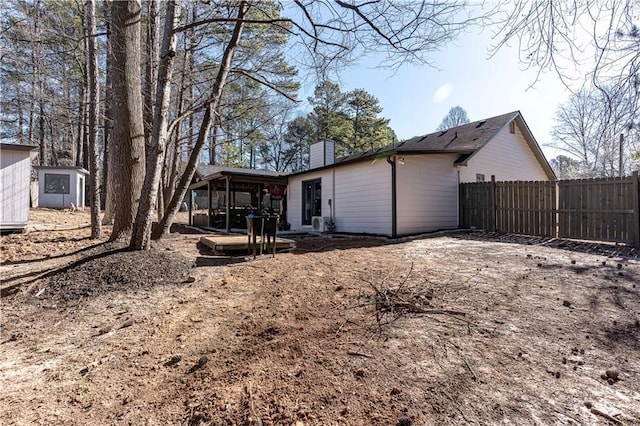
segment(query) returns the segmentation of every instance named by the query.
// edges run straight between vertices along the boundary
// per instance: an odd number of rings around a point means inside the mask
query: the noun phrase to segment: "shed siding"
[[[384,158],[373,162],[361,162],[348,166],[335,168],[335,216],[336,230],[340,232],[379,234],[388,236],[392,235],[392,208],[391,167]]]
[[[515,134],[509,133],[509,126],[506,126],[496,135],[470,159],[466,167],[460,167],[460,182],[476,182],[476,174],[483,174],[487,181],[491,179],[491,175],[495,175],[496,181],[529,180],[548,180],[548,176],[530,148],[518,126],[515,129]]]
[[[40,207],[59,208],[67,208],[71,202],[78,208],[83,209],[85,202],[84,194],[85,178],[85,174],[76,169],[52,169],[48,168],[38,170],[39,184],[39,194],[38,201]],[[69,194],[53,194],[44,192],[45,178],[45,174],[50,174],[69,175]]]
[[[426,155],[406,156],[403,164],[397,163],[397,229],[398,235],[407,235],[446,229],[455,229],[458,225],[458,177],[454,163],[459,155],[446,154]]]
[[[0,208],[0,229],[18,229],[25,228],[28,223],[29,213],[30,183],[31,164],[30,163],[30,153],[27,151],[16,151],[3,149],[0,158],[1,205]]]

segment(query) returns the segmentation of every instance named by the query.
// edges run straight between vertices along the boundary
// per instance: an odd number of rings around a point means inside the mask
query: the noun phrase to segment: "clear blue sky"
[[[554,73],[542,74],[540,80],[535,84],[537,70],[526,70],[519,61],[517,48],[504,48],[490,59],[488,51],[493,42],[487,29],[484,33],[473,32],[462,36],[454,45],[450,45],[432,56],[438,68],[408,65],[402,67],[396,72],[376,67],[379,61],[375,58],[365,58],[352,68],[344,71],[339,83],[344,92],[360,87],[377,97],[383,110],[381,115],[391,120],[390,124],[400,140],[433,132],[452,106],[460,105],[466,110],[471,121],[479,120],[519,109],[549,160],[561,153],[546,146],[551,140],[550,133],[554,123],[554,116],[558,106],[567,100],[570,93]],[[313,92],[313,87],[303,87],[300,98],[304,99]]]

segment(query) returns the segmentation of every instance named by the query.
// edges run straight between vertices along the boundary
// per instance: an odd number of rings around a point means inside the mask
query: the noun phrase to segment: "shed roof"
[[[34,166],[34,169],[38,170],[67,171],[76,171],[79,173],[85,174],[89,174],[90,172],[82,167],[78,166]]]
[[[3,150],[25,151],[29,152],[34,150],[38,148],[38,146],[36,145],[19,144],[5,143],[0,143],[0,149]]]

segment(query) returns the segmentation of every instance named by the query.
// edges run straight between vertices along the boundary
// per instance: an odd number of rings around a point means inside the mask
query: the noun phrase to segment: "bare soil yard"
[[[0,417],[2,424],[297,425],[620,424],[640,424],[640,266],[638,250],[625,247],[478,233],[457,233],[399,241],[360,237],[299,237],[297,250],[254,260],[240,256],[215,257],[197,243],[201,235],[183,228],[148,252],[128,252],[119,246],[89,239],[88,212],[32,211],[32,232],[0,237],[0,253],[3,296],[1,300]]]

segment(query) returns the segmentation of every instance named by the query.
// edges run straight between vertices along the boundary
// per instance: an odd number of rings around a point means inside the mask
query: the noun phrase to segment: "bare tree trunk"
[[[146,43],[146,57],[145,74],[144,93],[143,91],[144,101],[145,137],[147,151],[152,144],[151,137],[152,139],[153,120],[155,115],[154,111],[155,105],[157,86],[158,60],[160,37],[159,33],[160,29],[158,0],[147,0],[148,14],[147,36]]]
[[[195,71],[195,60],[194,51],[197,44],[195,34],[195,30],[194,28],[188,31],[189,52],[186,56],[187,66],[187,73],[189,80],[193,78]],[[187,145],[187,149],[185,151],[186,156],[188,157],[192,151],[194,146],[194,116],[190,115],[188,118]],[[194,99],[194,84],[190,82],[186,91],[187,98],[186,103],[190,109],[193,105]],[[194,2],[192,6],[192,22],[197,22],[198,3]]]
[[[113,150],[113,138],[112,134],[113,122],[113,104],[112,100],[113,94],[112,78],[113,72],[112,45],[111,40],[112,36],[110,28],[110,18],[108,13],[109,7],[104,7],[105,21],[108,27],[107,36],[107,49],[106,68],[105,89],[104,130],[104,147],[103,170],[103,187],[104,213],[102,219],[102,224],[113,224],[115,213],[115,202],[114,197],[116,176],[110,171],[114,169],[113,163],[113,156],[111,153]]]
[[[178,166],[180,161],[179,142],[178,138],[180,133],[176,130],[173,145],[173,150],[171,159],[168,178],[164,196],[165,207],[162,213],[163,217],[166,214],[167,202],[171,200],[174,194],[178,172]],[[162,219],[160,216],[159,221]]]
[[[94,0],[87,0],[86,5],[87,26],[86,24],[88,53],[87,62],[88,66],[89,100],[89,109],[88,118],[89,130],[88,145],[89,157],[91,232],[91,237],[97,239],[102,237],[102,227],[100,215],[100,185],[97,148],[98,128],[99,91],[98,70],[98,59],[96,49],[96,28],[95,5]]]
[[[248,7],[246,1],[241,1],[238,5],[238,15],[231,38],[226,47],[223,56],[213,88],[212,94],[205,111],[198,135],[197,141],[189,158],[189,161],[172,198],[167,207],[167,210],[164,216],[153,233],[153,239],[159,239],[168,232],[195,172],[201,151],[206,141],[214,113],[219,106],[223,91],[225,85],[229,74],[234,53],[240,39],[244,25],[244,17]]]
[[[167,127],[172,75],[176,46],[176,37],[172,30],[179,23],[180,11],[179,0],[170,0],[167,5],[162,43],[161,59],[158,71],[158,88],[154,111],[150,150],[147,155],[146,173],[130,244],[130,248],[137,250],[148,250],[150,247],[153,218],[153,209],[156,204],[167,138]]]
[[[218,142],[218,130],[221,124],[220,121],[220,117],[217,113],[213,120],[213,126],[211,131],[211,135],[209,143],[209,165],[216,165],[216,150]]]
[[[109,171],[119,178],[112,180],[119,184],[114,188],[115,214],[111,240],[130,238],[145,173],[145,153],[144,122],[141,90],[140,61],[141,4],[140,0],[113,1],[112,8],[112,46],[113,74],[112,78],[114,119],[113,136],[113,150],[109,153],[113,159],[112,165],[116,166]]]
[[[40,165],[48,165],[47,160],[47,156],[45,140],[45,124],[44,109],[43,90],[40,86],[40,98],[38,104],[38,136],[40,151]],[[42,85],[42,81],[39,82],[41,87]]]
[[[40,51],[41,49],[39,44],[35,40],[39,39],[40,33],[39,25],[40,19],[40,1],[36,0],[34,3],[33,33],[34,39],[31,51],[31,62],[33,65],[32,75],[30,81],[30,88],[31,90],[28,126],[28,143],[32,144],[34,141],[34,124],[36,96],[37,93],[38,81],[41,77],[40,60],[41,56]],[[42,158],[42,154],[40,154],[39,165],[44,165],[45,163]]]
[[[84,139],[85,133],[85,125],[86,121],[85,110],[86,84],[84,83],[85,79],[82,79],[82,84],[80,88],[80,93],[78,103],[78,117],[77,134],[75,156],[75,160],[74,164],[77,166],[82,166],[84,159],[84,154],[83,149],[85,145]]]

